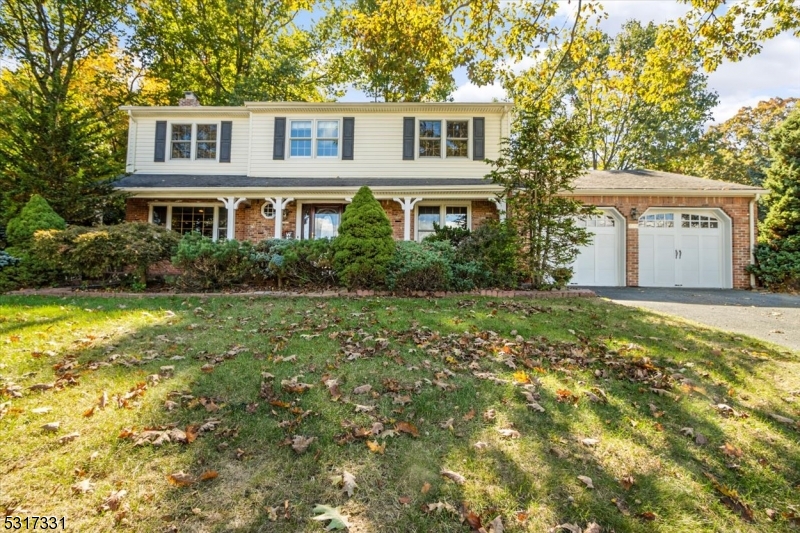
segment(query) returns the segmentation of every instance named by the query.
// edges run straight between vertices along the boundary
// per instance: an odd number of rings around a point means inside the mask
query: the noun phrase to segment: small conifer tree
[[[343,284],[351,288],[373,288],[384,284],[386,276],[386,267],[394,256],[395,246],[391,224],[385,212],[368,187],[364,186],[359,190],[345,210],[339,230],[339,235],[334,242],[334,266]]]
[[[54,211],[46,200],[38,194],[34,194],[23,208],[18,216],[10,220],[6,230],[8,243],[12,246],[17,247],[24,246],[31,242],[36,231],[56,229],[61,230],[66,228],[65,220]]]

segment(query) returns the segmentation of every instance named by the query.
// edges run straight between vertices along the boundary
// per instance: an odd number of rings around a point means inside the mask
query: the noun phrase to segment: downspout
[[[750,220],[750,264],[754,266],[755,262],[754,248],[756,243],[756,235],[757,203],[760,195],[757,193],[751,201],[749,206],[750,214],[749,218]],[[756,288],[756,281],[755,276],[752,272],[750,275],[750,285],[751,289]]]

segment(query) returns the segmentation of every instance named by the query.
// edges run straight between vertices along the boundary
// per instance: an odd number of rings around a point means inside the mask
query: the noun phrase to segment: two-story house
[[[434,224],[474,228],[488,218],[502,218],[506,207],[496,196],[501,189],[483,178],[490,169],[485,160],[498,158],[502,140],[510,135],[512,103],[335,103],[256,102],[237,107],[201,106],[190,92],[177,107],[123,107],[130,117],[126,175],[117,181],[116,188],[129,194],[126,219],[162,225],[180,233],[198,231],[210,237],[257,241],[275,237],[307,239],[336,236],[344,209],[359,187],[367,184],[388,214],[396,239],[419,240],[433,232]],[[685,176],[647,171],[592,172],[577,181],[574,195],[602,209],[602,214],[583,221],[596,236],[593,243],[583,249],[575,265],[574,284],[718,287],[748,287],[751,281],[745,271],[754,237],[754,202],[761,189]]]

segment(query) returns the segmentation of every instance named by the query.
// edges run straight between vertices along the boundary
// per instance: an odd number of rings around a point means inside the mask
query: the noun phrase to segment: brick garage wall
[[[614,207],[625,217],[628,223],[632,222],[629,216],[631,208],[635,207],[640,216],[649,208],[675,207],[721,209],[732,219],[732,237],[733,287],[739,289],[750,289],[750,276],[745,269],[750,263],[750,221],[749,206],[750,198],[742,197],[668,197],[646,196],[577,196],[576,198],[587,204],[592,204],[598,207]],[[626,225],[626,285],[631,286],[638,286],[639,249],[638,228],[632,228]]]

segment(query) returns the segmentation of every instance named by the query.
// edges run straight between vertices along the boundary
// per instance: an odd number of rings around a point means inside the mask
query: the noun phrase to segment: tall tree
[[[2,91],[0,98],[0,128],[4,133],[0,138],[0,183],[2,190],[3,215],[6,219],[14,215],[34,192],[40,194],[69,222],[89,222],[112,201],[110,181],[121,168],[117,155],[108,145],[108,137],[103,124],[97,121],[96,110],[86,108],[75,97],[75,80],[80,75],[82,63],[94,55],[101,54],[113,43],[114,35],[125,16],[126,4],[125,0],[0,0],[0,48],[14,67],[0,72]]]
[[[588,29],[582,33],[556,76],[554,87],[556,97],[568,99],[574,112],[582,117],[589,127],[586,150],[589,166],[596,169],[620,169],[645,168],[672,170],[674,160],[692,149],[702,136],[704,125],[718,101],[716,94],[707,88],[707,77],[700,72],[699,56],[676,59],[687,64],[694,72],[684,85],[665,91],[653,84],[646,74],[649,67],[647,54],[655,45],[661,28],[651,23],[644,25],[637,21],[630,21],[624,24],[620,33],[612,37],[596,29]],[[538,65],[528,75],[542,77]],[[557,50],[550,55],[561,54]]]
[[[770,191],[765,200],[768,211],[760,230],[759,243],[755,250],[756,264],[753,270],[762,282],[773,288],[800,290],[800,109],[795,109],[781,125],[771,135],[771,145],[772,163],[767,172],[767,177],[764,184]]]
[[[323,54],[324,48],[311,31],[298,28],[295,21],[300,11],[314,9],[314,0],[147,0],[136,0],[135,32],[132,48],[148,68],[148,76],[162,80],[165,86],[167,99],[175,103],[184,90],[193,90],[205,105],[239,105],[246,100],[281,100],[314,101],[325,97],[324,88],[332,83],[322,70],[317,58]]]
[[[711,126],[705,134],[696,157],[692,157],[686,162],[687,172],[708,178],[758,186],[762,185],[767,170],[772,162],[770,143],[770,135],[789,115],[797,106],[798,98],[776,98],[759,102],[755,107],[743,107],[734,116],[723,123]]]
[[[584,144],[585,126],[578,116],[567,117],[564,113],[552,113],[551,109],[534,109],[520,111],[513,136],[505,141],[500,158],[491,162],[492,170],[486,177],[503,187],[502,197],[506,199],[509,223],[517,230],[521,272],[523,278],[529,278],[534,287],[543,288],[553,285],[562,286],[569,281],[571,274],[568,267],[577,256],[578,247],[589,243],[590,236],[585,228],[575,225],[576,217],[590,213],[591,209],[563,193],[573,190],[574,180],[585,172],[582,150]]]

